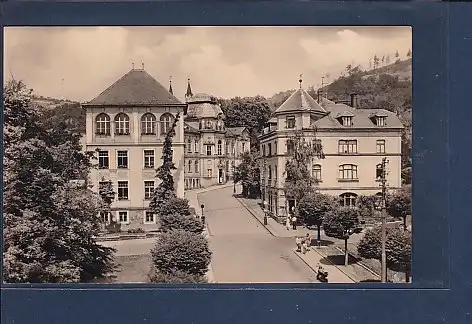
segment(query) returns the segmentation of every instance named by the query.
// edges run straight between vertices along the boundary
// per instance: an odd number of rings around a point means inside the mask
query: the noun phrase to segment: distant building
[[[315,159],[310,167],[313,175],[317,180],[317,189],[321,192],[339,197],[341,204],[349,206],[355,205],[357,195],[372,195],[380,192],[377,171],[383,157],[388,157],[387,178],[389,189],[395,189],[401,187],[401,137],[403,126],[397,116],[391,112],[381,109],[362,109],[358,107],[356,95],[352,94],[349,104],[331,102],[320,93],[316,101],[300,86],[275,112],[275,116],[270,120],[260,136],[262,200],[267,202],[269,210],[277,216],[284,217],[295,203],[293,197],[284,197],[285,164],[292,148],[290,138],[297,131],[302,133],[305,140],[321,144],[325,159]]]
[[[85,149],[89,151],[97,151],[99,168],[91,170],[90,179],[94,191],[98,192],[100,183],[105,180],[111,180],[117,195],[112,205],[112,217],[126,228],[137,228],[152,229],[156,227],[156,216],[148,211],[148,206],[153,190],[158,184],[156,178],[156,169],[161,165],[162,148],[166,133],[173,123],[175,117],[179,112],[181,117],[177,124],[175,136],[173,140],[173,160],[177,169],[174,172],[175,189],[178,197],[184,197],[184,112],[187,105],[181,102],[150,75],[146,71],[142,69],[133,69],[92,100],[82,105],[86,112],[86,124]],[[109,222],[110,218],[103,221]]]
[[[191,189],[226,183],[232,179],[233,174],[235,167],[241,163],[240,154],[250,150],[249,131],[244,127],[236,127],[232,128],[226,127],[224,121],[225,117],[220,107],[214,98],[209,95],[200,93],[193,95],[189,81],[187,89],[186,98],[188,106],[187,114],[185,118],[184,130],[185,142],[185,189]]]

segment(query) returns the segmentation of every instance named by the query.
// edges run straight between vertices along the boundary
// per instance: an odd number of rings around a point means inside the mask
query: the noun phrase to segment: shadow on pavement
[[[318,244],[318,242],[316,238],[313,238],[311,241],[311,245],[312,247],[316,247],[320,245],[321,246],[329,246],[334,244],[334,242],[329,240],[325,240],[321,239],[320,242],[320,244]]]
[[[320,263],[327,265],[331,265],[332,264],[338,266],[343,266],[345,263],[345,256],[343,255],[330,255],[320,260]],[[357,259],[349,255],[348,264],[355,264],[359,261]]]

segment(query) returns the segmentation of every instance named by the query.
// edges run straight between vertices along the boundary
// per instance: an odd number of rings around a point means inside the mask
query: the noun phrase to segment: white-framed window
[[[128,211],[118,211],[117,214],[117,218],[119,223],[125,224],[129,224],[129,218]]]
[[[268,145],[268,156],[271,156],[272,154],[272,145],[270,142]],[[243,148],[244,151],[244,146]],[[244,145],[244,143],[242,144]]]
[[[192,153],[192,147],[191,143],[192,143],[191,139],[188,139],[187,142],[186,147],[187,145],[186,150],[187,148],[187,153]]]
[[[154,150],[144,150],[144,168],[154,168],[155,166],[155,154]]]
[[[286,124],[288,129],[292,129],[295,128],[295,116],[287,116],[286,119]]]
[[[107,225],[111,223],[111,213],[109,212],[100,212],[99,215],[101,223]]]
[[[192,161],[190,160],[188,160],[188,173],[191,173],[192,171]]]
[[[242,152],[245,152],[246,143],[244,141],[242,144]],[[270,151],[270,143],[269,145],[269,153]]]
[[[98,153],[99,157],[99,168],[102,169],[108,169],[109,167],[109,153],[108,151],[104,151],[100,150]]]
[[[150,200],[154,191],[155,187],[155,182],[151,180],[147,181],[144,181],[144,199],[146,200]]]
[[[287,154],[289,155],[293,155],[295,148],[295,144],[293,140],[288,139],[286,143],[287,147]]]
[[[339,179],[344,180],[357,180],[358,178],[357,169],[357,165],[349,164],[339,165]]]
[[[225,164],[225,168],[227,175],[229,172],[229,161],[227,160]]]
[[[196,140],[194,142],[194,152],[197,153],[199,152],[199,142],[200,141]]]
[[[117,153],[117,168],[128,168],[128,151],[122,150],[118,150]]]
[[[211,156],[212,154],[212,149],[211,145],[206,145],[206,154],[207,156]]]
[[[235,149],[235,145],[234,141],[231,141],[231,152],[234,156],[236,153]]]
[[[340,202],[341,206],[350,207],[354,207],[356,203],[356,201],[357,195],[353,193],[344,193],[340,195]]]
[[[225,141],[225,152],[227,156],[229,153],[229,142],[227,141]]]
[[[109,136],[111,132],[111,124],[109,115],[108,115],[104,113],[100,113],[96,118],[96,134]]]
[[[162,115],[161,115],[160,119],[161,125],[161,134],[167,134],[167,132],[171,129],[173,121],[173,117],[171,114],[167,113]]]
[[[386,126],[386,117],[384,116],[377,116],[376,118],[376,122],[377,126]]]
[[[312,175],[315,181],[321,181],[322,177],[321,176],[321,165],[317,164],[314,164],[312,170]]]
[[[352,126],[352,116],[343,116],[341,120],[342,120],[342,125],[345,126]]]
[[[129,198],[128,185],[128,181],[118,181],[118,200],[128,200]]]
[[[386,153],[385,142],[385,140],[377,140],[376,143],[376,149],[377,153],[383,154],[381,153]]]
[[[217,155],[222,155],[222,141],[220,140],[218,140],[217,145]]]
[[[199,172],[199,167],[198,160],[195,160],[194,167],[194,172],[197,173]]]
[[[115,134],[118,135],[129,135],[130,131],[130,123],[128,115],[127,115],[123,113],[119,113],[119,114],[115,116]]]
[[[338,145],[338,152],[341,154],[354,154],[358,152],[357,147],[357,140],[339,140]]]
[[[156,218],[154,213],[150,211],[145,211],[144,218],[144,223],[147,224],[151,224],[156,223]]]
[[[142,116],[141,121],[141,134],[146,135],[151,135],[156,134],[156,118],[153,114],[149,113],[147,113]]]
[[[212,169],[207,169],[207,177],[210,178],[212,177]]]

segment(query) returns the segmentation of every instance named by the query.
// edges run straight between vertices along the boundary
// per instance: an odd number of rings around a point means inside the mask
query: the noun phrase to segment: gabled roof
[[[300,88],[293,93],[280,107],[276,109],[275,114],[294,111],[309,111],[311,112],[325,114],[326,110],[314,99],[304,90]]]
[[[184,122],[184,132],[198,133],[201,131],[198,128],[198,122]]]
[[[239,136],[243,135],[242,134],[246,129],[246,127],[227,127],[226,129],[229,134],[230,132],[230,135]]]
[[[182,103],[148,73],[143,69],[133,69],[114,83],[95,98],[85,105],[182,105]]]

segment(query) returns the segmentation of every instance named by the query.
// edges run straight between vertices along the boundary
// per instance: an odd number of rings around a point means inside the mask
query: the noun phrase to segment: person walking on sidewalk
[[[297,219],[295,215],[294,215],[291,220],[293,228],[293,230],[294,230],[298,229],[296,228],[297,224],[296,223]]]
[[[289,230],[290,230],[290,216],[287,216],[286,219],[286,229]]]

